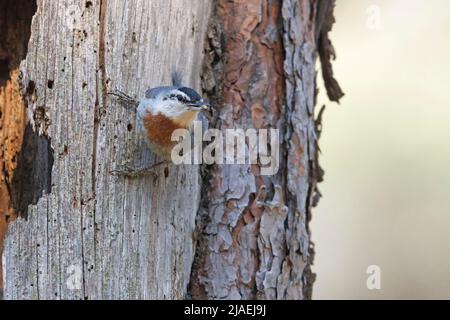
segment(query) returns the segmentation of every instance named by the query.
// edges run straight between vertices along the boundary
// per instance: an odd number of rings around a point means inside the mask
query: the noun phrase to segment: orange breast
[[[185,127],[181,126],[167,117],[159,113],[156,115],[149,113],[144,117],[144,127],[146,131],[147,136],[149,140],[158,145],[165,147],[170,147],[176,144],[176,142],[171,141],[171,135],[174,130],[183,128]]]

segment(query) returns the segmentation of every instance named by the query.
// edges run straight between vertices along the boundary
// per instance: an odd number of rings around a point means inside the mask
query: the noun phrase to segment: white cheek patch
[[[157,102],[155,110],[157,113],[159,112],[169,117],[176,117],[180,115],[184,112],[186,111],[186,107],[182,104],[178,102],[171,100],[168,100],[164,101],[160,101],[158,104]]]
[[[138,114],[143,118],[146,113],[150,112],[155,115],[159,113],[167,116],[171,118],[176,118],[180,117],[187,111],[189,111],[185,104],[175,99],[166,98],[162,97],[155,97],[157,98],[146,99],[142,99],[138,107]],[[181,96],[188,101],[190,100],[189,96],[183,92],[178,90],[174,90],[170,93]]]
[[[191,100],[189,96],[183,92],[181,91],[175,90],[177,91],[175,91],[172,93],[178,96],[182,96],[186,101],[190,101]]]

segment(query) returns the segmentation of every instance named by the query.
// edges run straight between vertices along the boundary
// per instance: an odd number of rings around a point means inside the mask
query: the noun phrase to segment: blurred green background
[[[331,35],[337,54],[334,64],[335,75],[346,94],[339,105],[328,103],[322,86],[318,104],[327,104],[323,122],[323,133],[321,139],[321,164],[325,170],[325,181],[319,186],[323,196],[313,215],[311,230],[317,253],[313,270],[317,273],[313,299],[450,299],[450,0],[338,0],[335,15],[337,20]],[[368,290],[366,286],[366,270],[369,265],[378,265],[381,269],[381,290]]]

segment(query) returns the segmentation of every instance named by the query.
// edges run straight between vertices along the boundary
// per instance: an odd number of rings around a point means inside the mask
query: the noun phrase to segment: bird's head
[[[150,98],[154,101],[153,103],[156,110],[184,126],[189,126],[195,119],[200,111],[210,111],[211,109],[210,104],[201,97],[194,89],[187,87],[178,87],[172,86],[170,87],[160,87],[152,89],[151,96]]]

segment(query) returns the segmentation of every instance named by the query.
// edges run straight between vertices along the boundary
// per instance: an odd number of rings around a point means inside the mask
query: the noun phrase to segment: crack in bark
[[[94,128],[93,150],[92,169],[92,194],[95,195],[96,170],[96,166],[97,162],[96,158],[98,139],[99,123],[102,111],[99,105],[103,105],[106,101],[107,93],[106,66],[106,62],[105,53],[106,43],[105,36],[107,4],[107,0],[100,0],[99,19],[99,34],[98,53],[99,69],[100,77],[97,76],[96,100],[95,105]],[[99,97],[100,95],[102,101],[99,101]],[[99,90],[102,93],[99,95]]]
[[[95,201],[92,209],[94,240],[94,253],[95,251],[96,239],[97,235],[96,220],[96,192],[97,170],[97,148],[99,136],[99,123],[101,119],[103,106],[106,101],[107,92],[106,69],[106,55],[105,57],[106,43],[105,36],[107,4],[107,0],[99,0],[98,29],[99,33],[98,38],[98,67],[96,77],[96,91],[93,130],[93,138],[91,172],[91,196],[87,199],[83,200],[83,195],[81,195],[81,209],[80,228],[82,233],[81,238],[82,274],[82,280],[83,298],[86,300],[90,298],[87,296],[86,279],[86,268],[84,234],[84,216],[83,209],[84,205],[91,201]],[[90,6],[86,6],[87,10]]]

